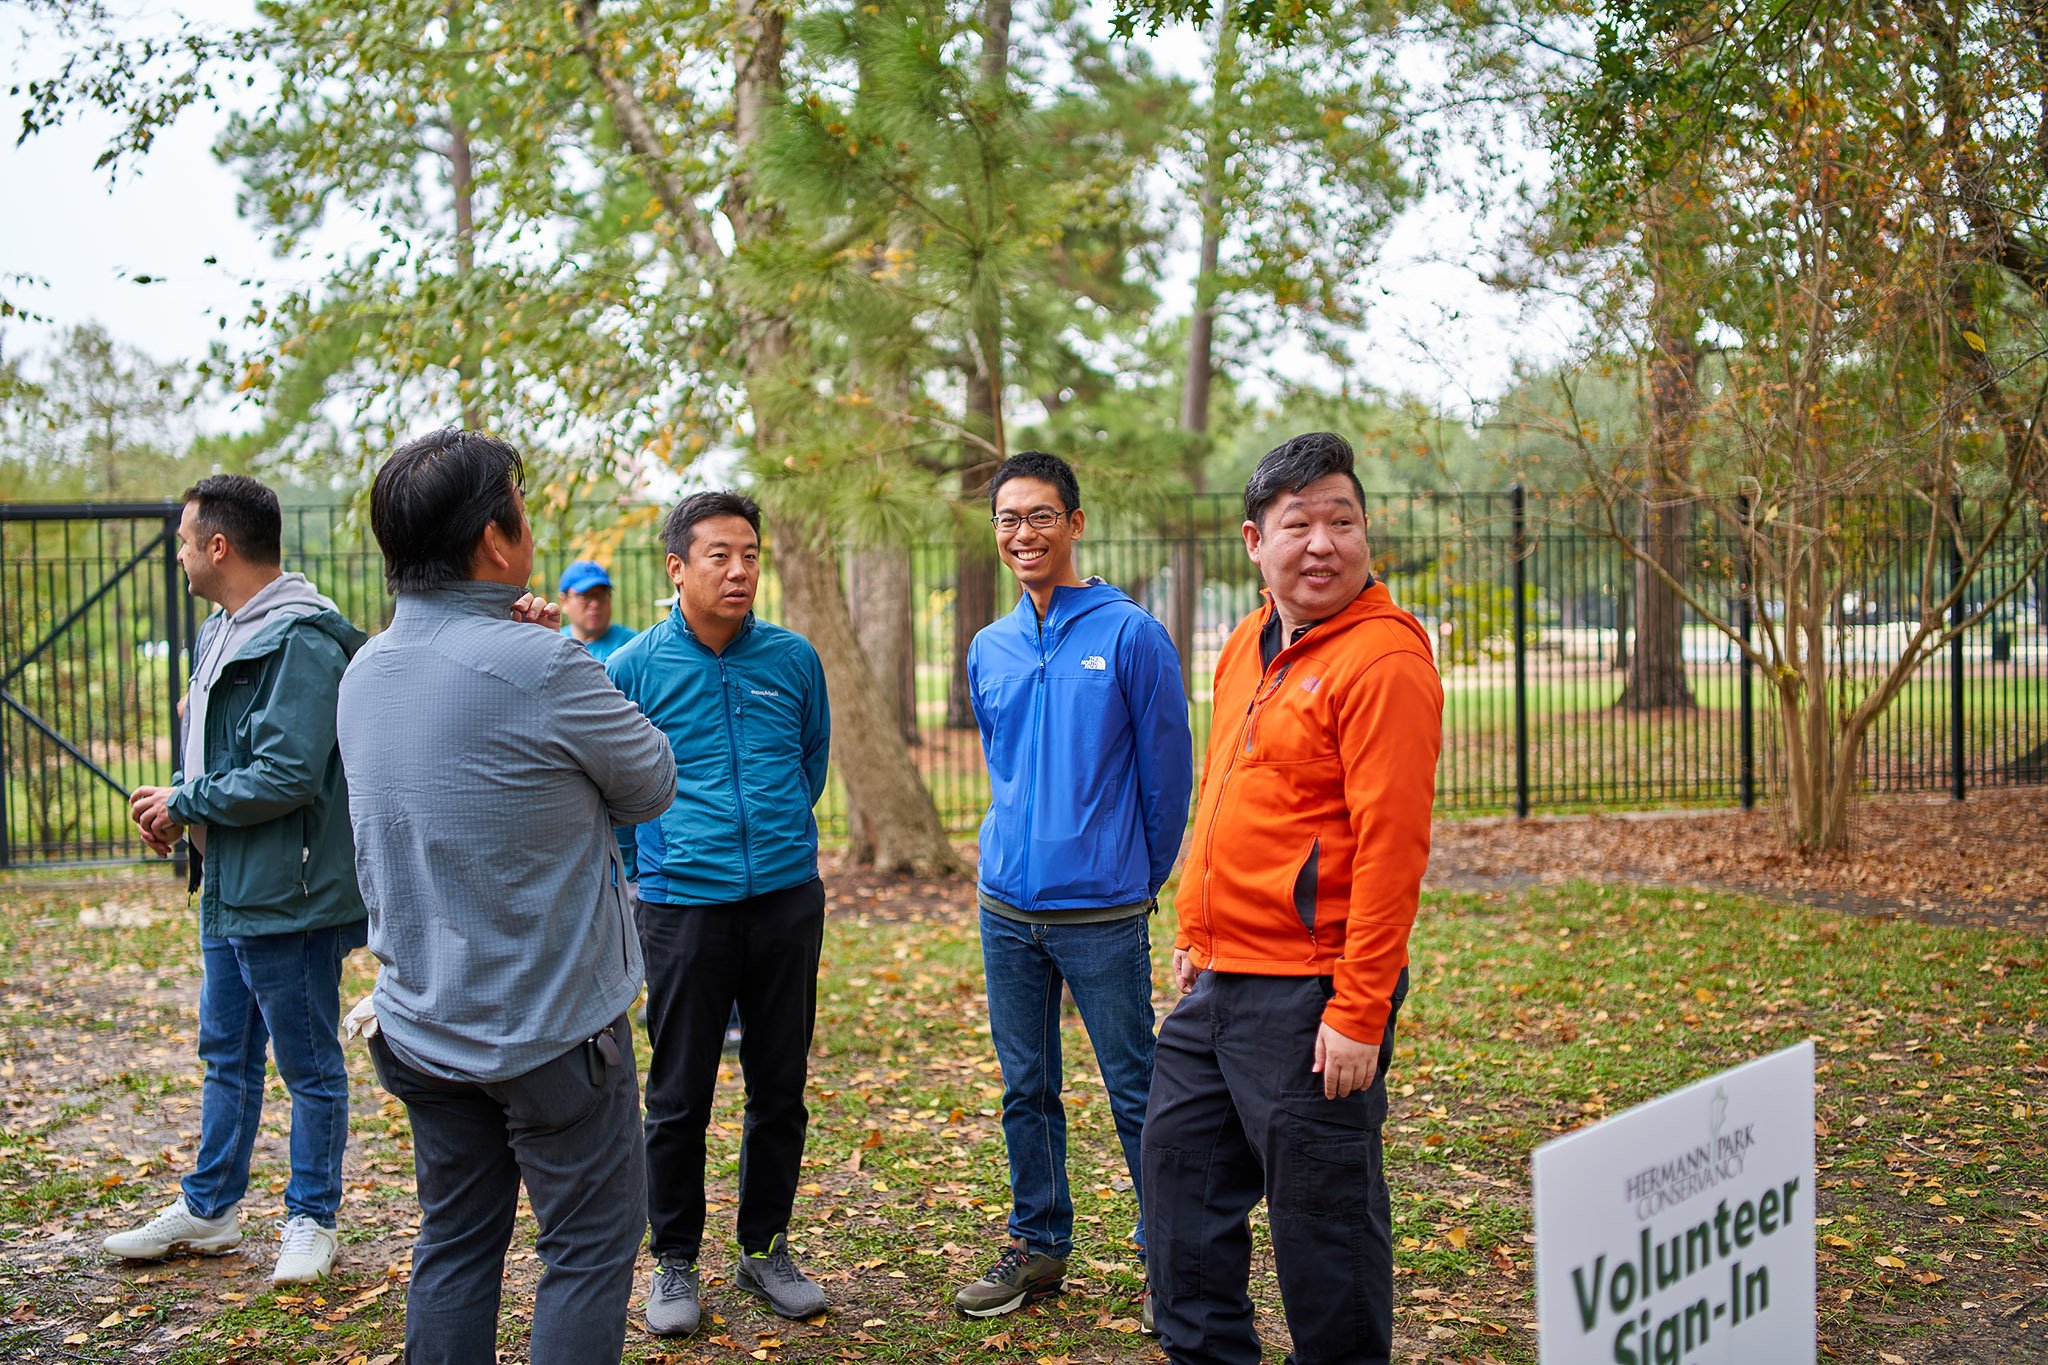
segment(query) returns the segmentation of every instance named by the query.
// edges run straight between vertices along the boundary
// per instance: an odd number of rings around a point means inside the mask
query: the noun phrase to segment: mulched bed
[[[2019,787],[1972,792],[1963,803],[1939,796],[1868,797],[1857,806],[1851,849],[1805,856],[1787,848],[1776,813],[1765,810],[1436,822],[1428,884],[1441,890],[1500,889],[1580,878],[1727,889],[1855,913],[1894,914],[1931,922],[2048,932],[2048,787]]]

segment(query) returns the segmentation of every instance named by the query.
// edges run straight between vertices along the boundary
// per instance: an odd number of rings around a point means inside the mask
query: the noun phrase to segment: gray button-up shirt
[[[486,1083],[518,1076],[566,1052],[616,1019],[638,994],[644,965],[629,911],[613,825],[643,823],[667,809],[676,795],[676,770],[669,742],[609,682],[601,665],[574,639],[508,617],[519,588],[469,581],[432,592],[400,593],[392,625],[358,651],[340,686],[337,736],[349,782],[358,878],[370,918],[369,946],[382,965],[374,1004],[386,1042],[409,1064],[442,1077]]]

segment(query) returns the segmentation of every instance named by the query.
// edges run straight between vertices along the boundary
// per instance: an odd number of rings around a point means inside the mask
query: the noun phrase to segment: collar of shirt
[[[443,616],[466,615],[508,620],[512,604],[529,589],[517,586],[477,580],[466,580],[430,590],[402,592],[398,594],[393,621],[414,616]]]
[[[1280,614],[1276,605],[1270,617],[1262,627],[1259,640],[1262,664],[1262,672],[1271,666],[1276,657],[1285,647],[1299,641],[1306,633],[1322,622],[1310,622],[1296,628],[1283,643]],[[1361,592],[1368,590],[1377,582],[1376,576],[1369,574]]]

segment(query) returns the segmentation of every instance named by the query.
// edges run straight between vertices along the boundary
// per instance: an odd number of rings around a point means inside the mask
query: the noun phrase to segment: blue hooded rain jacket
[[[991,781],[993,802],[980,830],[979,888],[985,895],[1026,913],[1135,905],[1152,899],[1171,874],[1185,829],[1192,783],[1192,742],[1177,652],[1164,627],[1123,591],[1092,578],[1084,586],[1057,588],[1042,624],[1027,594],[1010,614],[978,632],[968,654],[969,681]]]

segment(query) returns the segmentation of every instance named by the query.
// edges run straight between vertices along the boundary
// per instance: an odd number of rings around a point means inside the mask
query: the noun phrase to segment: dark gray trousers
[[[1248,1214],[1263,1195],[1267,1204],[1276,1267],[1296,1365],[1384,1365],[1391,1353],[1393,1288],[1390,1202],[1382,1164],[1382,1130],[1387,1110],[1385,1075],[1408,977],[1403,971],[1383,1037],[1379,1072],[1370,1088],[1339,1100],[1325,1099],[1321,1077],[1311,1072],[1316,1036],[1332,988],[1329,979],[1204,972],[1160,1028],[1142,1150],[1149,1258],[1148,1276],[1161,1344],[1175,1365],[1254,1365],[1262,1359],[1248,1291],[1252,1245]]]
[[[529,1357],[538,1365],[617,1365],[621,1358],[637,1255],[646,1225],[645,1169],[630,1021],[623,1015],[608,1028],[622,1061],[608,1066],[587,1043],[511,1080],[486,1085],[432,1077],[406,1063],[378,1036],[370,1046],[383,1087],[406,1105],[412,1127],[420,1224],[407,1299],[404,1354],[408,1365],[491,1365],[495,1361],[504,1263],[523,1179],[539,1226],[537,1250],[545,1269],[535,1296]]]

